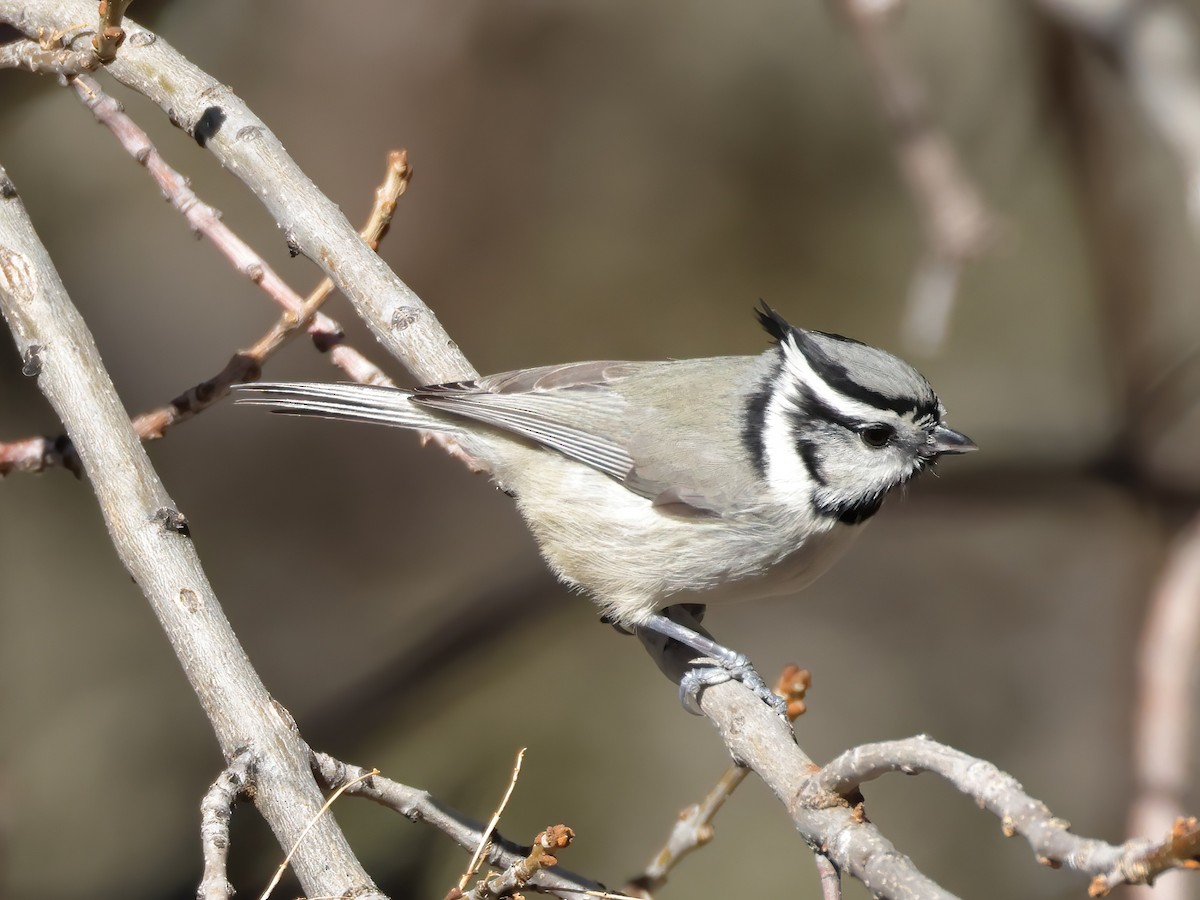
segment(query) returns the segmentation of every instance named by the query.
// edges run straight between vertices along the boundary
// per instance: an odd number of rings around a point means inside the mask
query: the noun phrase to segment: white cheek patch
[[[810,504],[813,489],[815,485],[814,480],[797,447],[792,421],[796,406],[788,392],[776,390],[770,397],[763,419],[763,451],[765,475],[768,488],[776,500],[796,508],[804,508]]]

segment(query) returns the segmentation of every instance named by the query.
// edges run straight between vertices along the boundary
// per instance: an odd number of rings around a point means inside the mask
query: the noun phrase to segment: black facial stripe
[[[827,485],[827,479],[825,478],[817,448],[816,442],[802,437],[796,437],[796,448],[812,479],[819,485],[823,486]]]
[[[777,377],[781,363],[776,363],[753,391],[746,399],[741,435],[742,444],[749,455],[752,464],[760,477],[765,477],[766,472],[765,449],[765,428],[766,412],[772,393],[772,387]]]
[[[824,422],[853,431],[864,424],[850,417],[843,416],[819,399],[808,386],[800,386],[799,406],[788,409],[789,428],[795,448],[814,482],[822,486],[827,485],[827,479],[824,472],[818,446],[821,437],[819,428],[814,428],[814,422]]]
[[[842,414],[819,398],[809,386],[803,385],[800,389],[800,409],[792,411],[793,428],[796,434],[801,434],[805,429],[805,421],[819,420],[831,423],[851,431],[856,432],[869,423],[855,417]]]
[[[796,345],[815,372],[825,383],[847,397],[884,410],[889,410],[901,415],[911,413],[916,417],[937,416],[938,410],[936,399],[900,398],[883,394],[862,385],[855,381],[844,366],[831,360],[804,332],[793,330],[793,336]]]
[[[907,398],[898,398],[880,393],[855,382],[843,366],[827,360],[819,367],[814,364],[814,368],[828,385],[844,395],[879,409],[889,410],[901,415],[912,413],[915,417],[936,413],[936,405]]]
[[[819,429],[813,427],[813,422],[824,422],[856,432],[864,423],[852,417],[843,416],[823,401],[807,386],[800,386],[799,406],[788,411],[790,430],[794,444],[813,481],[822,486],[828,485],[818,448],[820,436]]]

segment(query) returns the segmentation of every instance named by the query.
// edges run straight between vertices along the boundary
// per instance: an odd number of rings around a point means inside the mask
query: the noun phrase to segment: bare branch
[[[1122,884],[1151,885],[1159,874],[1175,868],[1200,870],[1200,822],[1194,816],[1184,819],[1179,819],[1172,825],[1170,833],[1159,843],[1150,847],[1144,854],[1136,855],[1107,871],[1096,876],[1089,887],[1089,895],[1094,897],[1107,895],[1113,888]],[[1130,841],[1125,846],[1133,845],[1136,841]]]
[[[954,897],[926,876],[879,831],[846,801],[825,794],[811,800],[805,790],[810,774],[820,768],[796,745],[791,734],[762,702],[740,685],[732,682],[708,688],[700,697],[701,709],[715,724],[735,758],[758,773],[785,806],[797,830],[813,852],[824,853],[837,868],[860,880],[871,893],[899,900],[950,900]]]
[[[117,50],[124,42],[126,35],[120,23],[131,0],[99,0],[98,25],[94,30],[80,23],[57,29],[38,28],[35,40],[19,41],[0,46],[0,68],[23,68],[35,73],[69,77],[97,70],[115,59]],[[77,50],[71,49],[75,39],[89,33],[94,35],[88,48]]]
[[[227,861],[230,842],[229,825],[235,803],[246,791],[250,783],[253,757],[248,750],[236,755],[206,793],[201,803],[201,842],[204,861],[204,871],[197,893],[198,900],[230,900],[235,892],[227,877]]]
[[[655,856],[642,874],[629,881],[623,890],[633,896],[650,897],[666,882],[671,871],[688,855],[711,841],[715,834],[712,821],[718,811],[749,774],[750,769],[734,765],[727,768],[716,784],[701,801],[681,811],[664,846]]]
[[[687,855],[710,842],[714,835],[713,821],[719,811],[750,773],[744,766],[732,765],[721,775],[716,784],[700,802],[692,805],[680,812],[663,848],[656,854],[642,874],[630,880],[624,888],[625,893],[648,898],[666,882],[670,873]],[[805,696],[811,685],[811,673],[792,664],[784,668],[772,690],[788,702],[788,717],[793,722],[806,711]]]
[[[258,767],[257,806],[283,846],[291,846],[324,802],[308,767],[308,752],[287,712],[272,699],[255,672],[220,607],[181,518],[134,433],[85,323],[71,303],[6,174],[0,169],[0,306],[23,356],[35,344],[42,349],[38,385],[56,411],[76,447],[121,560],[150,603],[212,725],[226,761],[248,748],[270,763]],[[331,816],[323,816],[307,837],[294,867],[309,896],[378,895]]]
[[[326,799],[321,808],[296,839],[294,843],[288,847],[283,859],[278,865],[272,877],[260,895],[258,900],[268,900],[279,883],[299,848],[305,837],[321,817],[325,815],[340,796],[357,782],[379,774],[379,769],[373,769],[364,773],[357,779],[340,786]]]
[[[1028,842],[1041,863],[1056,867],[1060,865],[1093,876],[1093,895],[1104,894],[1115,885],[1148,883],[1167,868],[1192,867],[1190,861],[1200,851],[1195,820],[1180,824],[1169,837],[1157,843],[1148,839],[1135,839],[1118,846],[1070,834],[1068,822],[1054,816],[1045,804],[1028,796],[1018,782],[1011,776],[989,763],[919,735],[909,739],[864,745],[843,753],[810,779],[798,797],[802,803],[819,806],[821,794],[843,796],[866,782],[891,772],[937,774],[1000,818],[1005,835],[1021,834]]]
[[[33,73],[63,76],[71,76],[99,68],[101,64],[91,47],[81,50],[73,50],[59,45],[57,38],[48,43],[25,39],[0,45],[0,69],[11,68],[24,69]]]
[[[414,822],[425,822],[447,835],[464,850],[473,851],[480,843],[484,830],[480,824],[436,801],[426,791],[407,786],[378,775],[365,777],[366,770],[340,761],[324,753],[313,753],[312,758],[313,769],[327,788],[336,788],[359,779],[356,783],[347,788],[346,794],[361,796],[394,810]],[[561,869],[541,870],[529,880],[538,890],[564,897],[575,897],[587,891],[604,891],[603,885]],[[502,869],[510,868],[528,857],[529,851],[504,838],[498,833],[494,833],[483,856],[489,865]]]

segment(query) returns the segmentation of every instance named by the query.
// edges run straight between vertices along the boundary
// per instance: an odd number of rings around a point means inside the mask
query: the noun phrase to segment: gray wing
[[[718,516],[741,509],[753,501],[757,483],[740,455],[742,391],[755,386],[761,365],[755,357],[645,363],[608,361],[585,362],[500,373],[475,382],[419,388],[412,395],[414,403],[437,411],[478,421],[525,437],[610,476],[630,490],[672,513],[693,516]]]
[[[471,382],[422,387],[413,392],[412,401],[419,405],[484,423],[522,436],[594,468],[626,484],[632,490],[643,494],[630,479],[636,465],[627,448],[617,439],[626,410],[625,400],[611,385],[640,364],[611,361],[594,361],[506,372]]]

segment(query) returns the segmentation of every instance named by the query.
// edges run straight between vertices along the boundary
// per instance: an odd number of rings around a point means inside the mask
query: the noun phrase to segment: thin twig
[[[567,826],[559,824],[547,828],[536,836],[527,856],[513,863],[503,872],[482,881],[464,895],[460,887],[451,890],[445,900],[499,900],[513,895],[527,886],[533,877],[542,870],[557,865],[557,852],[568,847],[574,838],[574,832]]]
[[[235,355],[220,375],[176,399],[170,407],[179,409],[178,416],[186,418],[228,394],[229,385],[256,378],[264,361],[305,326],[319,349],[330,354],[331,361],[357,383],[393,384],[384,372],[344,342],[342,326],[318,310],[334,286],[327,277],[308,297],[303,299],[245,242],[223,222],[218,212],[195,196],[186,178],[167,164],[148,137],[92,79],[82,75],[74,81],[77,93],[101,123],[107,126],[131,155],[145,166],[167,198],[198,233],[208,238],[238,270],[258,285],[285,311],[283,317],[252,347]],[[376,192],[376,201],[362,237],[374,251],[389,226],[398,198],[403,194],[411,175],[405,151],[390,154],[385,181]],[[158,437],[178,414],[158,410],[138,419],[149,437]]]
[[[842,900],[840,871],[828,857],[821,853],[815,853],[814,856],[818,873],[821,890],[822,900]]]
[[[201,843],[204,862],[203,876],[197,891],[197,900],[230,900],[236,891],[228,880],[227,863],[230,840],[229,828],[234,804],[250,785],[253,756],[247,749],[235,756],[206,793],[201,803]]]
[[[500,802],[484,830],[479,842],[467,868],[461,876],[457,885],[457,890],[461,893],[470,879],[474,876],[478,869],[491,836],[499,822],[505,808],[511,798],[519,777],[523,761],[527,748],[521,748],[516,756],[507,788]]]
[[[99,25],[92,41],[92,49],[98,61],[102,64],[111,63],[116,57],[116,52],[125,39],[125,32],[121,25],[124,14],[132,0],[99,0]]]
[[[266,362],[285,344],[305,329],[312,335],[315,346],[354,381],[375,384],[393,383],[380,369],[344,342],[344,333],[337,323],[317,311],[333,289],[333,282],[326,278],[302,301],[277,277],[262,277],[259,285],[279,289],[270,294],[286,311],[253,345],[234,354],[221,371],[187,390],[168,404],[133,417],[134,429],[143,440],[161,439],[169,428],[193,417],[228,396],[232,385],[258,379]],[[218,247],[234,246],[234,254],[227,254],[236,264],[250,254],[249,272],[269,272],[267,264],[234,235],[233,244],[226,242],[232,231],[188,188],[187,179],[167,165],[143,131],[89,77],[78,77],[76,91],[101,122],[110,128],[126,149],[153,174],[156,182],[198,232],[208,235]],[[39,472],[60,464],[79,475],[78,459],[65,436],[31,438],[0,444],[0,477],[13,472]],[[405,150],[390,153],[385,178],[376,191],[372,211],[360,235],[375,250],[389,228],[399,198],[404,194],[412,174]]]
[[[191,227],[220,250],[239,272],[257,285],[291,316],[298,320],[305,314],[305,301],[244,241],[225,224],[216,210],[199,199],[191,189],[186,178],[167,164],[148,137],[123,111],[117,101],[103,92],[96,81],[85,75],[73,80],[76,92],[101,123],[108,127],[125,149],[146,168],[171,204],[184,216]],[[339,335],[341,327],[322,313],[315,312],[309,330],[329,336]]]
[[[50,468],[61,466],[66,468],[78,477],[83,473],[77,457],[69,440],[63,435],[55,438],[45,437],[33,437],[6,443],[0,443],[0,478],[13,472],[38,473]]]
[[[296,838],[292,845],[287,851],[284,858],[277,867],[269,883],[260,895],[259,900],[268,900],[274,889],[278,884],[301,843],[318,820],[325,815],[336,800],[357,782],[379,774],[379,770],[373,769],[363,773],[353,780],[337,787],[324,803],[305,828]]]
[[[212,382],[203,382],[171,403],[172,408],[178,406],[184,419],[227,395],[231,385],[257,378],[262,365],[255,360],[264,360],[306,323],[316,347],[352,380],[364,384],[393,386],[393,381],[363,354],[346,344],[341,326],[318,309],[337,280],[329,276],[303,301],[254,250],[225,225],[217,211],[200,200],[190,188],[188,180],[166,163],[146,134],[123,111],[119,103],[105,94],[92,78],[82,75],[72,81],[80,97],[101,123],[107,125],[129,153],[150,172],[169,201],[182,213],[196,232],[208,238],[242,274],[251,279],[285,310],[284,316],[254,347],[236,354]],[[385,182],[376,192],[376,201],[365,233],[360,235],[373,252],[390,225],[397,199],[403,194],[412,175],[405,150],[391,153]],[[452,437],[438,433],[424,433],[422,443],[433,443],[474,471],[485,471],[484,467]],[[134,423],[155,438],[174,420],[175,412],[157,410]],[[414,323],[401,315],[394,323],[396,330],[405,331]],[[445,344],[458,354],[456,345],[446,337]]]
[[[364,797],[395,811],[414,822],[424,822],[444,833],[466,851],[473,851],[484,832],[483,826],[437,801],[426,791],[404,785],[379,775],[358,780],[366,770],[340,761],[324,753],[313,753],[311,759],[315,774],[329,788],[335,788],[348,782],[354,782],[347,790],[348,795]],[[552,870],[543,870],[530,880],[538,890],[566,898],[572,898],[589,891],[604,893],[604,885],[557,867]],[[494,831],[483,856],[488,864],[499,869],[507,868],[528,856],[528,850],[506,839]]]
[[[262,363],[301,330],[306,329],[313,335],[314,343],[321,352],[333,352],[337,361],[337,347],[344,343],[344,335],[339,325],[334,332],[325,328],[313,328],[313,323],[322,304],[335,288],[332,280],[326,277],[303,301],[297,314],[286,313],[245,353]],[[389,230],[399,199],[406,192],[412,173],[406,149],[389,153],[385,178],[375,192],[375,198],[369,218],[360,235],[372,250],[377,250],[380,242]],[[360,373],[364,376],[361,383],[391,383],[378,370]],[[351,368],[343,365],[348,374],[352,374]]]

